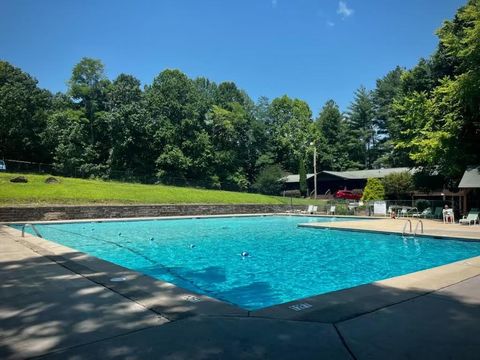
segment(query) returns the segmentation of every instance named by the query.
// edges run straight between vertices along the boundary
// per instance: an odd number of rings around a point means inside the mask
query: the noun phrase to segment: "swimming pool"
[[[445,239],[440,240],[426,237],[405,239],[398,235],[391,235],[340,230],[301,228],[297,224],[311,222],[336,221],[335,218],[286,216],[264,216],[260,217],[241,217],[164,220],[66,223],[41,224],[36,226],[44,238],[193,291],[213,297],[249,310],[254,310],[310,296],[347,288],[421,270],[480,255],[480,243]],[[245,251],[249,256],[242,256]]]

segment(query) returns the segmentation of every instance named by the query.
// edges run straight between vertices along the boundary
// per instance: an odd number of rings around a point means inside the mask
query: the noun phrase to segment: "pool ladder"
[[[34,224],[31,224],[27,223],[22,226],[22,237],[25,237],[25,228],[28,226],[30,226],[38,237],[43,238],[39,231],[37,229]]]
[[[420,225],[420,233],[423,234],[424,232],[424,230],[423,221],[419,219],[416,224],[413,233],[412,232],[412,223],[410,219],[407,219],[403,226],[402,235],[403,236],[411,235],[416,236],[418,232],[418,228]],[[409,231],[407,234],[406,229],[407,225],[409,225]]]

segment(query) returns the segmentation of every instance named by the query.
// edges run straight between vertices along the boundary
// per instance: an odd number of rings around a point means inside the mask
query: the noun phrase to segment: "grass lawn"
[[[240,203],[249,204],[257,203],[266,204],[290,204],[290,198],[235,192],[157,185],[148,185],[95,180],[55,177],[61,182],[57,184],[48,184],[44,182],[48,175],[17,174],[9,173],[0,173],[0,206],[18,205],[47,204],[163,204],[186,203],[213,203],[236,204]],[[9,179],[21,175],[28,177],[28,183],[11,183]],[[311,204],[320,203],[306,199],[293,199],[293,204]]]

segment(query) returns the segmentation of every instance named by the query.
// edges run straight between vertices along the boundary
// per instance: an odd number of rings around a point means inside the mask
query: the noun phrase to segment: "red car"
[[[343,199],[356,200],[360,200],[362,196],[362,194],[350,191],[351,190],[338,190],[335,194],[335,198]]]

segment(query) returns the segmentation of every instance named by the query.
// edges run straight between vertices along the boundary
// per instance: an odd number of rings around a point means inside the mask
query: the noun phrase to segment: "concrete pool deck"
[[[308,227],[351,230],[354,231],[364,231],[401,234],[406,223],[409,219],[412,224],[412,232],[414,232],[418,221],[416,218],[399,218],[395,219],[385,218],[368,218],[369,221],[360,220],[356,221],[342,221],[340,216],[337,222],[331,222],[299,224],[301,226]],[[425,236],[458,238],[476,240],[480,240],[480,225],[461,225],[457,223],[444,223],[438,220],[422,219],[424,233],[420,234],[420,225],[418,228],[418,236],[425,235]],[[409,225],[405,229],[409,231]]]
[[[480,351],[480,257],[474,258],[419,272],[251,312],[193,293],[40,238],[29,235],[22,239],[19,231],[0,225],[0,358],[26,358],[39,356],[46,359],[90,359],[95,358],[164,359],[401,359],[478,359]],[[113,282],[111,278],[125,278],[123,282]],[[378,221],[369,221],[370,226]]]

